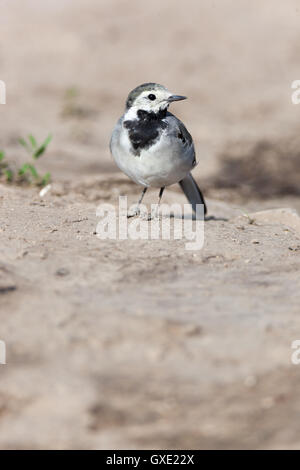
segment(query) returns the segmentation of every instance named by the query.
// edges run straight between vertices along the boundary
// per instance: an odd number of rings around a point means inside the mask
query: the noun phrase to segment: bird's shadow
[[[204,219],[200,217],[201,218],[198,218],[194,215],[196,214],[177,214],[171,213],[170,215],[169,213],[169,218],[172,219],[190,220],[197,221],[195,220],[208,222],[211,221],[222,221],[226,222],[230,219],[223,217],[217,217],[212,215],[210,216],[205,216]],[[162,215],[163,217],[167,217],[167,215]]]
[[[222,221],[226,222],[230,219],[223,217],[218,217],[211,215],[213,216],[207,216],[205,217],[205,221]]]

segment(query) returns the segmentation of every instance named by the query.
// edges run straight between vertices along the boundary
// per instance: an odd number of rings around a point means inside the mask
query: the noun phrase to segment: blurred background
[[[172,106],[172,110],[183,120],[194,137],[199,163],[195,173],[207,195],[230,199],[277,199],[276,203],[286,203],[282,198],[294,198],[293,203],[298,206],[300,168],[298,127],[300,108],[291,102],[291,82],[299,77],[300,5],[298,0],[279,1],[189,0],[183,3],[178,1],[76,0],[9,0],[0,2],[0,78],[7,83],[7,105],[0,107],[1,130],[0,147],[5,147],[17,160],[22,151],[17,143],[18,136],[33,133],[42,140],[49,131],[54,137],[49,157],[40,164],[52,172],[54,180],[65,180],[117,170],[110,157],[108,146],[111,130],[123,110],[126,97],[130,90],[142,82],[153,81],[162,83],[175,93],[187,95],[190,100]]]

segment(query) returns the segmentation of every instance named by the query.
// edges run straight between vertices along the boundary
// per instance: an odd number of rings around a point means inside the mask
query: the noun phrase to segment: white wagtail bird
[[[143,186],[143,190],[135,211],[127,216],[129,217],[139,215],[139,208],[148,187],[160,188],[158,206],[159,206],[165,187],[178,182],[195,212],[197,204],[203,204],[205,215],[207,210],[203,196],[190,172],[196,165],[195,151],[192,138],[183,123],[175,116],[168,111],[168,107],[172,102],[186,99],[186,96],[174,95],[164,86],[154,83],[146,83],[139,86],[130,92],[126,104],[125,114],[120,118],[113,131],[110,144],[111,153],[118,167],[137,184]]]

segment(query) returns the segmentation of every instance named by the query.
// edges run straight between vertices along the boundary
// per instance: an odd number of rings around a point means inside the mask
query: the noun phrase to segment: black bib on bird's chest
[[[163,121],[163,118],[166,117],[167,109],[159,111],[158,113],[143,111],[145,110],[138,110],[137,114],[137,118],[133,120],[128,120],[124,121],[123,125],[128,131],[129,138],[133,149],[133,153],[137,156],[141,155],[140,154],[141,150],[150,148],[154,144],[158,141],[163,131],[167,127],[167,123]]]

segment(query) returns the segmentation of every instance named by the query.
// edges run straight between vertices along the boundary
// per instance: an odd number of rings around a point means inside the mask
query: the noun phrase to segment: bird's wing
[[[194,151],[194,146],[192,137],[190,133],[188,131],[183,123],[175,116],[172,113],[168,112],[166,117],[165,119],[168,124],[168,134],[171,136],[175,137],[179,140],[186,146],[192,148]]]
[[[110,150],[113,155],[113,146],[114,144],[118,144],[119,139],[121,130],[122,130],[122,125],[124,117],[125,116],[121,116],[121,117],[116,124],[113,130],[110,141]]]
[[[194,146],[192,137],[188,131],[183,123],[175,116],[168,112],[166,119],[169,125],[168,128],[169,135],[181,140],[183,146],[185,147],[186,151],[193,152],[195,163],[196,166],[195,153]],[[184,179],[179,182],[182,189],[188,200],[192,206],[194,212],[196,212],[197,204],[203,204],[204,213],[206,215],[207,209],[203,195],[196,182],[190,172]]]

